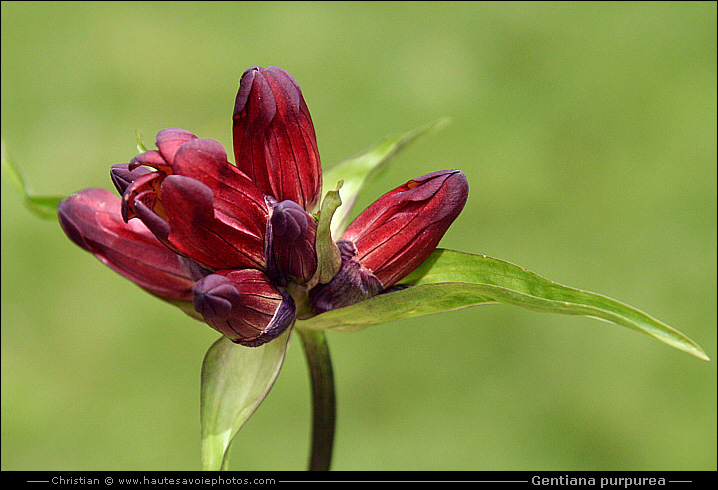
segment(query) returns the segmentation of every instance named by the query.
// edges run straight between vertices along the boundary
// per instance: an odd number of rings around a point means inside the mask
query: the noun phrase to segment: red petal
[[[170,175],[171,171],[170,164],[164,158],[160,152],[156,150],[150,150],[137,155],[129,162],[128,167],[129,170],[133,170],[142,165],[148,166],[164,172]]]
[[[211,269],[265,268],[265,264],[263,237],[257,237],[252,231],[221,220],[215,215],[213,194],[210,188],[197,180],[183,176],[173,175],[164,178],[161,189],[161,196],[169,227],[168,242],[178,252]]]
[[[183,301],[192,301],[191,289],[195,281],[203,275],[197,265],[174,253],[157,240],[142,222],[135,220],[125,224],[120,215],[120,199],[107,190],[101,189],[87,189],[72,195],[61,202],[58,208],[58,214],[61,226],[65,232],[77,245],[90,252],[116,272],[152,293],[168,299]]]
[[[159,151],[166,161],[171,163],[174,159],[177,151],[184,144],[198,137],[186,130],[174,128],[160,130],[156,137],[156,145]]]
[[[112,181],[120,195],[122,195],[130,184],[139,177],[150,172],[149,169],[142,167],[136,168],[133,170],[128,169],[129,164],[116,164],[111,167],[110,174]]]
[[[190,177],[201,182],[210,188],[214,196],[214,209],[219,213],[218,217],[233,226],[244,230],[260,239],[266,234],[268,211],[264,196],[254,183],[241,171],[227,161],[226,152],[219,142],[209,139],[194,139],[181,147],[177,152],[172,166],[174,174]]]
[[[122,197],[121,217],[127,222],[138,215],[135,206],[135,202],[139,194],[144,194],[143,203],[147,206],[154,210],[157,203],[157,194],[159,191],[162,180],[166,175],[162,172],[149,172],[135,179],[126,189]],[[147,194],[148,190],[152,194]]]

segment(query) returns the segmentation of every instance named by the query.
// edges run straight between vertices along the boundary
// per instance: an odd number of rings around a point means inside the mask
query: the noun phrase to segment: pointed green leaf
[[[136,129],[136,147],[139,153],[143,153],[147,151],[149,151],[148,150],[143,142],[141,133],[139,129]]]
[[[339,238],[348,225],[349,215],[363,186],[370,181],[378,176],[381,170],[390,159],[398,152],[420,136],[429,132],[444,127],[448,122],[449,118],[443,118],[404,134],[389,136],[355,155],[343,160],[324,170],[322,195],[333,189],[340,180],[344,181],[341,191],[341,197],[343,205],[337,212],[331,226],[332,233],[335,238]]]
[[[59,202],[65,197],[53,196],[33,196],[27,186],[19,171],[7,154],[4,141],[1,142],[0,149],[0,159],[3,171],[9,179],[22,198],[24,203],[31,212],[44,219],[53,219],[57,217],[57,209]]]
[[[279,372],[287,350],[290,328],[283,335],[259,347],[246,347],[233,343],[224,336],[212,345],[206,354],[202,367],[201,384],[201,446],[203,470],[215,470],[226,469],[230,444],[235,435],[264,399],[271,388]]]
[[[331,330],[355,330],[374,324],[410,317],[490,303],[499,303],[523,307],[534,311],[589,316],[627,327],[646,334],[660,341],[707,361],[707,355],[697,344],[680,332],[639,310],[606,296],[565,286],[555,283],[513,264],[486,256],[441,249],[437,249],[419,268],[401,281],[400,289],[377,296],[351,306],[327,312],[300,323],[298,328],[313,328]]]

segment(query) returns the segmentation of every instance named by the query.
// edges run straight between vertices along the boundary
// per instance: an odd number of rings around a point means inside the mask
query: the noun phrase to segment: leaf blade
[[[462,283],[444,283],[440,284],[428,284],[394,291],[378,295],[353,305],[329,311],[305,320],[297,321],[297,328],[301,328],[342,332],[357,331],[370,326],[397,320],[421,316],[486,304],[492,304],[497,302],[478,291],[473,291],[464,287]]]
[[[44,219],[53,219],[57,217],[57,208],[60,202],[65,197],[57,196],[33,196],[29,189],[19,170],[9,157],[7,153],[4,141],[0,142],[0,164],[5,174],[22,198],[25,205],[31,212]]]
[[[408,284],[426,284],[460,278],[464,280],[480,280],[491,286],[492,294],[498,301],[539,311],[589,316],[615,323],[646,334],[666,344],[705,360],[710,360],[703,349],[681,332],[636,308],[604,295],[562,285],[544,278],[523,268],[502,260],[480,255],[442,249],[438,249],[431,257],[404,280]],[[523,290],[517,291],[511,290],[517,284],[521,284]]]
[[[235,344],[223,336],[210,347],[206,354],[202,365],[200,405],[202,470],[218,470],[227,468],[228,452],[233,438],[267,395],[280,371],[288,347],[290,328],[279,337],[259,347],[246,347]]]
[[[317,328],[331,330],[356,330],[377,323],[490,303],[498,303],[522,307],[533,311],[594,317],[644,333],[666,344],[704,360],[710,359],[699,345],[679,331],[636,308],[603,295],[561,285],[511,263],[486,256],[442,249],[438,249],[424,263],[401,282],[405,289],[386,293],[348,307],[328,312],[303,322],[299,328]]]

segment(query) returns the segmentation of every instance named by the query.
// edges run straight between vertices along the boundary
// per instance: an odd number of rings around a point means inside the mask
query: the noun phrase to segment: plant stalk
[[[336,401],[332,366],[325,334],[321,331],[306,329],[297,329],[300,335],[309,367],[312,389],[312,409],[313,413],[312,430],[312,446],[309,464],[309,471],[326,471],[330,469],[336,420]]]

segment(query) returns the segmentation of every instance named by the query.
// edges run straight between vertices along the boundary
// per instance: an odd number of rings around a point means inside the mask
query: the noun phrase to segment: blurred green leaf
[[[334,238],[340,237],[348,224],[349,215],[363,186],[378,176],[388,161],[401,150],[420,136],[432,131],[442,128],[449,122],[449,118],[443,118],[416,129],[403,134],[388,136],[379,142],[367,148],[355,155],[347,158],[331,166],[323,171],[323,185],[322,196],[335,188],[337,182],[344,180],[340,193],[343,205],[336,213],[331,228]]]
[[[285,356],[291,328],[273,341],[258,347],[245,347],[233,343],[224,336],[215,342],[206,353],[202,367],[201,378],[201,449],[203,470],[215,470],[226,469],[230,444],[235,435],[264,399],[272,386],[279,372]]]
[[[33,196],[25,195],[25,205],[35,214],[44,219],[56,219],[59,202],[66,198],[65,197],[55,196]]]
[[[707,355],[697,344],[680,332],[637,309],[605,296],[557,284],[511,263],[485,256],[442,249],[437,249],[424,263],[401,282],[398,290],[380,295],[351,306],[327,312],[300,323],[297,327],[332,330],[356,330],[374,324],[400,319],[483,304],[496,303],[518,306],[539,312],[589,316],[627,327],[646,334],[660,341],[704,360],[708,360]]]
[[[0,146],[0,158],[3,171],[9,179],[22,198],[24,203],[29,210],[38,216],[44,219],[55,219],[57,216],[57,208],[60,202],[65,197],[53,196],[33,196],[17,168],[7,155],[4,139]]]

